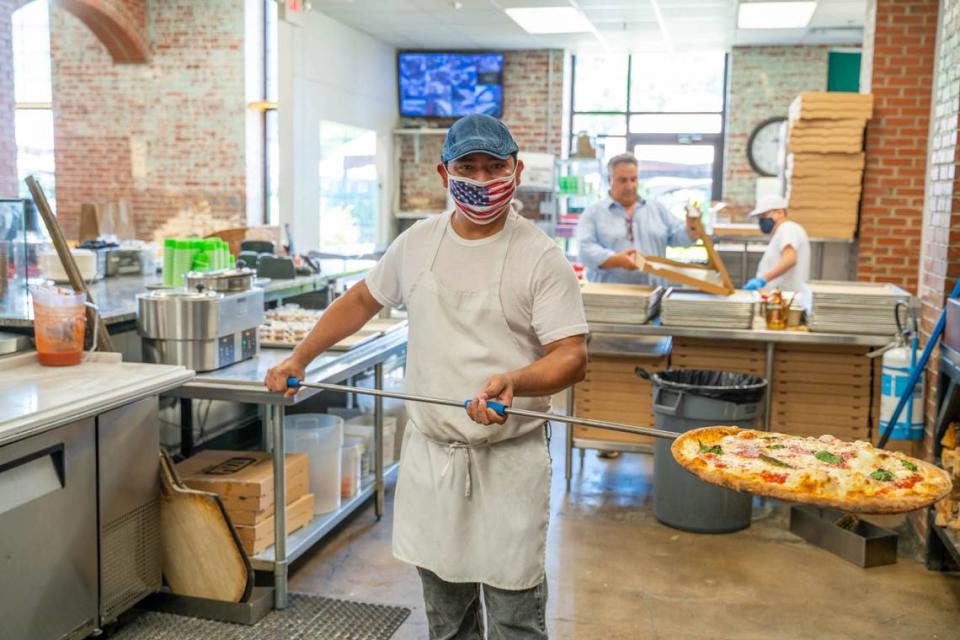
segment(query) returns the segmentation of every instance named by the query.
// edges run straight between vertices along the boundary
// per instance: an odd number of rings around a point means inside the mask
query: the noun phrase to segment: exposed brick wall
[[[147,13],[146,0],[60,0],[57,4],[80,16],[90,24],[96,25],[98,38],[107,43],[114,58],[126,62],[135,61],[138,52],[146,52],[147,32]],[[12,43],[12,13],[33,0],[0,0],[0,197],[16,197],[18,190],[14,113],[15,107]]]
[[[139,235],[146,238],[166,219],[185,209],[207,210],[224,221],[224,227],[243,224],[245,203],[243,3],[236,0],[209,0],[199,3],[188,0],[166,0],[149,4],[150,63],[143,65],[116,65],[105,47],[76,17],[58,9],[51,14],[51,35],[58,212],[68,238],[76,235],[80,205],[86,202],[128,200],[134,213]]]
[[[893,283],[916,292],[924,198],[924,186],[938,7],[938,0],[870,0],[866,23],[875,27],[864,40],[867,51],[862,69],[862,91],[873,93],[875,100],[874,118],[868,123],[866,135],[866,164],[861,209],[857,279]]]
[[[927,168],[925,193],[927,212],[924,221],[924,259],[920,267],[920,294],[922,306],[922,331],[925,337],[929,336],[960,273],[960,151],[957,140],[960,117],[960,19],[960,0],[943,0],[943,18],[939,36],[938,71],[934,86],[935,96],[934,115],[930,136],[931,157]],[[928,372],[926,453],[931,455],[933,447],[931,430],[936,413],[936,358],[932,358],[933,365]]]
[[[504,97],[503,121],[509,126],[521,150],[528,152],[549,152],[560,156],[562,147],[563,89],[564,55],[560,50],[523,50],[505,52],[503,73]],[[415,162],[414,143],[412,136],[404,136],[401,141],[400,158],[400,181],[401,187],[400,210],[440,210],[445,207],[446,197],[436,172],[443,141],[443,135],[421,135],[419,143],[420,162]],[[420,127],[424,124],[421,120],[411,119],[401,122],[404,127]],[[550,76],[551,58],[554,72]]]
[[[141,63],[146,61],[148,56],[147,27],[148,13],[146,0],[55,0],[56,5],[76,15],[96,36],[106,47],[114,61],[122,63]]]
[[[14,116],[15,112],[12,37],[12,13],[31,0],[0,0],[0,198],[16,197],[18,193],[17,166],[17,154]]]
[[[739,208],[751,207],[754,201],[757,175],[750,166],[747,156],[747,146],[750,134],[757,125],[770,117],[787,115],[789,104],[801,91],[825,91],[827,83],[828,46],[765,46],[760,47],[734,47],[731,53],[727,97],[727,115],[724,160],[723,200]]]

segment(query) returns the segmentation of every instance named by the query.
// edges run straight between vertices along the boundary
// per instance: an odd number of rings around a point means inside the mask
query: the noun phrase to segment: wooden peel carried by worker
[[[33,197],[34,201],[47,229],[54,247],[57,253],[72,288],[78,293],[85,293],[88,304],[86,310],[88,326],[94,327],[97,334],[93,344],[100,351],[106,352],[113,351],[112,343],[105,323],[96,321],[97,312],[94,301],[75,261],[59,224],[38,181],[32,176],[28,176],[25,181]]]
[[[949,474],[932,464],[895,452],[877,449],[867,442],[846,442],[831,436],[805,437],[724,426],[695,429],[681,434],[660,429],[511,408],[501,403],[487,400],[487,406],[501,416],[515,416],[596,427],[675,441],[670,450],[677,462],[690,472],[706,482],[755,495],[843,510],[855,513],[904,513],[929,506],[951,493],[952,484]],[[455,407],[465,407],[469,402],[327,383],[309,383],[290,377],[287,382],[290,388],[306,387],[329,391],[368,395]]]

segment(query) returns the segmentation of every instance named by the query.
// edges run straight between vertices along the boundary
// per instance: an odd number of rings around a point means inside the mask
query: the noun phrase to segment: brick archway
[[[115,63],[144,63],[148,61],[149,53],[146,31],[146,17],[147,13],[146,0],[53,0],[52,4],[68,11],[74,15],[90,29],[108,50]]]

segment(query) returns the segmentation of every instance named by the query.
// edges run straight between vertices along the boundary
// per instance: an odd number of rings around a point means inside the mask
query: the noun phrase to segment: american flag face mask
[[[504,212],[508,209],[512,201],[516,187],[515,172],[509,176],[482,182],[463,177],[448,175],[450,194],[458,209],[473,223],[483,225],[492,223]]]

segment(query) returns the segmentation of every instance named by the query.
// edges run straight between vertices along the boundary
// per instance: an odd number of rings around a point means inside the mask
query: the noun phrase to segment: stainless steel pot
[[[228,293],[242,292],[252,289],[256,272],[252,269],[229,269],[205,272],[191,272],[186,274],[186,286],[188,290],[210,291]]]

